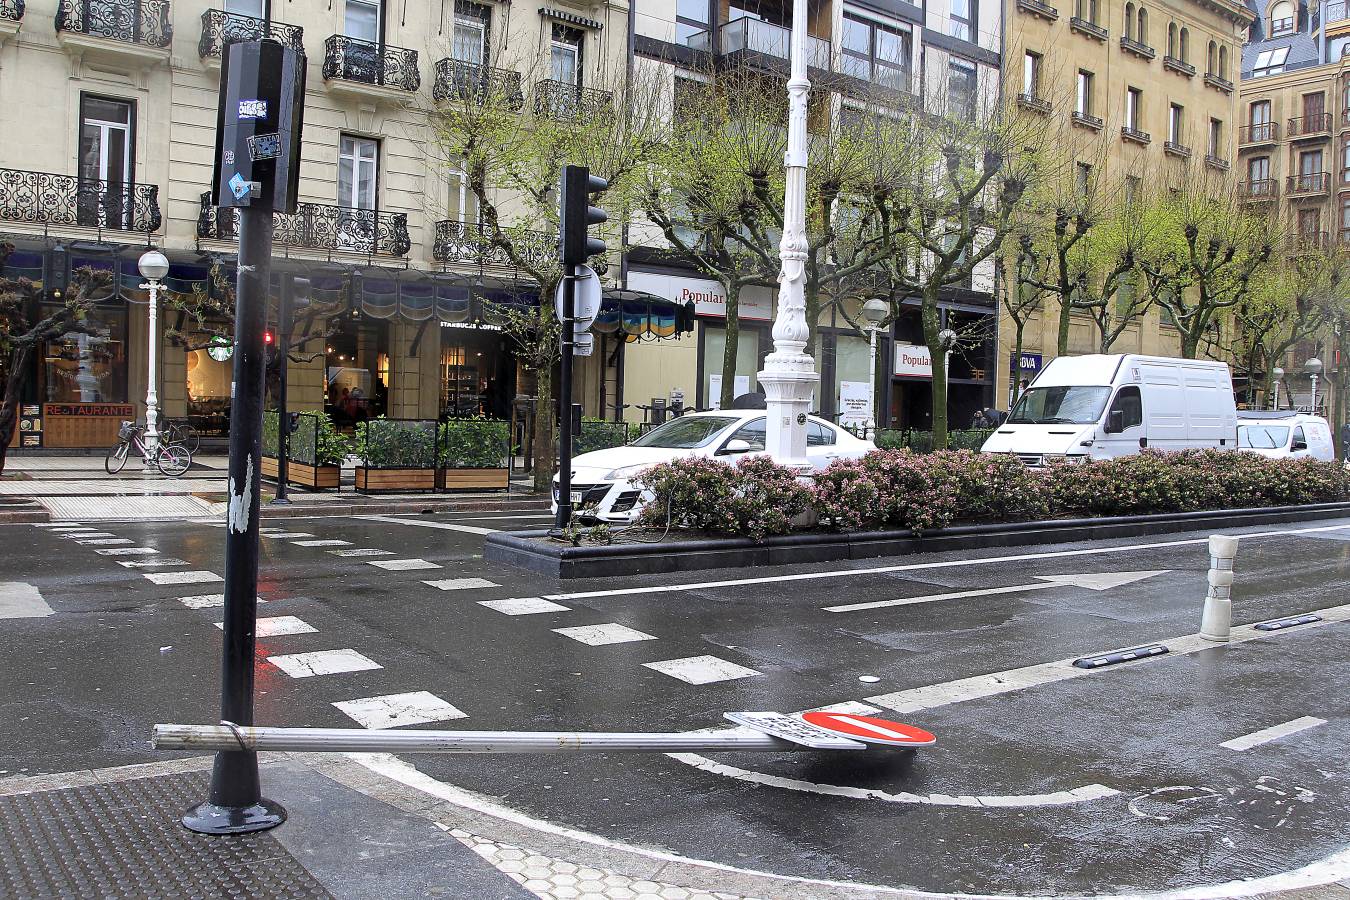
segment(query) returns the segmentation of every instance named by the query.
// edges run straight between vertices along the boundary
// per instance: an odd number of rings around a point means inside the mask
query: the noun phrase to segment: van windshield
[[[1288,441],[1290,428],[1286,426],[1260,425],[1239,425],[1238,431],[1239,443],[1239,448],[1256,449],[1279,449],[1285,447]]]
[[[1110,393],[1110,388],[1106,386],[1054,386],[1050,387],[1032,387],[1025,392],[1008,420],[1009,424],[1092,424],[1098,422]]]

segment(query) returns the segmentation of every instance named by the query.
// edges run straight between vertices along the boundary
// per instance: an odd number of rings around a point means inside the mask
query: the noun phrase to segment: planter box
[[[339,489],[340,479],[340,468],[336,466],[312,466],[292,460],[288,464],[288,483],[315,489]],[[263,478],[277,479],[279,472],[279,462],[277,458],[263,456],[261,468]]]
[[[444,468],[437,470],[436,488],[443,490],[481,490],[486,489],[507,490],[509,483],[509,472],[507,468]]]
[[[431,468],[384,469],[362,467],[358,466],[355,470],[355,489],[360,492],[370,493],[377,492],[431,491],[436,488],[436,470]]]
[[[275,480],[278,476],[279,472],[279,462],[278,458],[267,456],[263,456],[261,462],[261,469],[262,477]]]

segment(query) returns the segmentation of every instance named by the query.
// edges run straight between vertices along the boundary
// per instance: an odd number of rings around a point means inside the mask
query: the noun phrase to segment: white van
[[[1336,459],[1330,426],[1325,418],[1296,411],[1241,411],[1238,415],[1238,439],[1239,449],[1269,457],[1311,458],[1328,461]]]
[[[1058,460],[1104,459],[1139,453],[1143,449],[1177,450],[1195,448],[1237,449],[1237,414],[1229,368],[1220,362],[1120,354],[1057,357],[1048,363],[1022,395],[1006,422],[986,440],[981,452],[1015,454],[1031,467]]]

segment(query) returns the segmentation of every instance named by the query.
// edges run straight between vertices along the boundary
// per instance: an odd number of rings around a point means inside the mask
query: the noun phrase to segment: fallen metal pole
[[[225,750],[318,752],[463,753],[544,753],[581,750],[657,752],[738,751],[770,751],[779,752],[811,749],[805,746],[746,729],[675,733],[532,732],[260,727],[252,726],[157,724],[154,729],[153,746],[166,750]]]

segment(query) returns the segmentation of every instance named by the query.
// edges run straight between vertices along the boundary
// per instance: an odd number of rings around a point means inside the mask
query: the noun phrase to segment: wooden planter
[[[292,460],[288,464],[288,483],[315,489],[337,489],[340,484],[340,466],[312,466]],[[278,458],[263,456],[262,461],[262,474],[264,478],[277,479],[279,472]]]
[[[436,488],[442,490],[483,490],[487,489],[506,490],[509,484],[509,470],[505,468],[443,468],[437,470]]]
[[[372,493],[377,492],[431,491],[437,487],[436,469],[427,468],[379,469],[358,466],[355,470],[355,489],[360,492]]]

